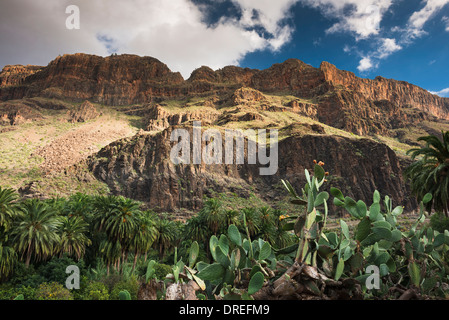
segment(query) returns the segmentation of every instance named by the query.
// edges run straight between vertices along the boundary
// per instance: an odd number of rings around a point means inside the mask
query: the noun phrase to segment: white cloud
[[[445,31],[449,32],[449,18],[448,16],[444,16],[442,19],[442,20],[445,25]]]
[[[393,0],[300,0],[305,4],[318,9],[328,18],[338,20],[326,32],[329,34],[339,32],[344,32],[352,34],[357,42],[364,40],[370,41],[373,45],[374,49],[367,52],[362,52],[357,49],[357,46],[350,47],[345,44],[343,51],[349,54],[353,52],[360,56],[358,68],[359,72],[366,72],[371,71],[378,67],[380,61],[401,50],[407,45],[411,44],[414,39],[425,34],[424,28],[426,23],[436,15],[443,7],[449,3],[449,0],[423,0],[421,9],[411,14],[410,18],[405,26],[396,26],[389,29],[391,30],[383,30],[381,23],[386,13],[392,9]],[[449,31],[449,18],[444,16],[443,21],[446,25],[446,30]],[[391,38],[391,32],[396,34],[395,38]]]
[[[326,32],[328,34],[340,32],[347,32],[353,35],[356,41],[372,39],[371,41],[378,44],[374,51],[367,53],[362,53],[358,51],[356,46],[351,47],[347,45],[344,46],[343,51],[349,54],[354,50],[361,58],[357,69],[364,73],[377,68],[381,59],[385,59],[393,53],[402,49],[395,39],[381,37],[381,23],[385,14],[390,8],[393,2],[392,0],[301,0],[308,5],[317,8],[327,17],[333,19],[337,19],[337,22],[329,28]]]
[[[446,88],[436,92],[430,91],[430,93],[443,97],[449,97],[449,88]]]
[[[370,70],[376,66],[373,63],[371,58],[369,57],[365,57],[360,60],[359,65],[357,68],[360,72],[365,72]]]
[[[395,39],[387,38],[383,38],[376,41],[379,42],[378,49],[368,54],[363,56],[359,63],[358,70],[361,72],[366,72],[371,71],[377,68],[380,60],[385,59],[395,52],[400,50],[403,48],[397,44]]]
[[[126,1],[112,0],[61,0],[57,1],[39,0],[2,0],[0,4],[0,44],[0,64],[26,64],[30,63],[45,65],[59,54],[81,52],[104,56],[114,52],[152,56],[167,64],[174,71],[180,71],[186,79],[194,69],[203,65],[207,65],[214,69],[237,64],[247,53],[262,49],[279,50],[286,42],[290,41],[293,29],[284,23],[284,19],[289,16],[289,9],[299,0],[231,0],[242,12],[242,19],[232,18],[220,19],[216,25],[209,26],[204,22],[203,11],[189,0],[130,0]],[[65,26],[66,15],[65,8],[69,5],[79,5],[81,17],[81,30],[67,30]]]
[[[287,17],[289,9],[300,0],[275,0],[277,1],[269,0],[231,0],[235,5],[239,7],[242,12],[242,18],[240,21],[241,24],[247,26],[252,27],[256,25],[261,26],[268,32],[274,35],[281,33],[283,28],[279,26],[279,22]]]
[[[380,59],[384,59],[391,55],[393,53],[402,49],[402,47],[401,46],[397,44],[395,39],[387,38],[383,39],[382,40],[382,44],[379,48],[377,52],[374,54]]]
[[[407,31],[410,38],[414,38],[419,37],[427,33],[424,30],[424,25],[438,12],[445,6],[449,4],[449,0],[424,0],[425,6],[420,10],[413,13],[409,19],[408,24]]]
[[[339,20],[332,27],[327,30],[328,33],[347,32],[354,34],[357,40],[365,39],[373,35],[379,34],[380,24],[384,15],[390,7],[392,3],[392,0],[301,0],[308,5],[320,9],[324,15],[330,18]]]

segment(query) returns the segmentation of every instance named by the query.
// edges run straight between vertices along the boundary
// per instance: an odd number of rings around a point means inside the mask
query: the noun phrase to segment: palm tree
[[[242,213],[241,217],[243,221],[243,216],[245,216],[246,224],[251,238],[254,238],[259,234],[261,226],[261,217],[259,212],[253,207],[242,208]],[[240,224],[243,225],[243,222]]]
[[[153,243],[156,239],[157,235],[157,230],[155,226],[156,223],[154,217],[151,213],[147,211],[142,213],[141,217],[139,218],[137,231],[132,239],[131,244],[132,249],[134,253],[133,270],[135,269],[138,257],[143,254],[145,255],[145,262],[147,259],[147,255]]]
[[[66,253],[70,256],[75,256],[79,260],[84,254],[87,246],[91,245],[91,240],[85,235],[88,231],[88,224],[81,217],[77,216],[73,216],[71,217],[60,217],[61,224],[60,228],[61,232],[60,238],[60,242],[58,245],[58,250],[61,256]]]
[[[107,196],[98,196],[94,198],[93,203],[93,209],[94,213],[93,220],[93,231],[100,232],[104,232],[104,226],[105,222],[109,217],[111,213],[114,209],[118,200],[118,197],[111,195]]]
[[[232,210],[226,210],[223,215],[224,217],[224,228],[223,232],[226,232],[228,228],[230,225],[234,225],[239,226],[240,222],[239,218],[240,216],[240,214],[238,210],[230,209]]]
[[[264,206],[266,207],[259,208],[260,226],[260,237],[264,240],[269,242],[273,245],[274,244],[276,239],[275,237],[276,231],[274,219],[271,208]]]
[[[210,230],[207,226],[203,216],[197,215],[195,216],[194,216],[188,220],[185,226],[185,230],[184,239],[188,239],[194,241],[196,241],[200,243],[206,241],[210,238],[211,234]]]
[[[120,242],[118,241],[113,242],[108,240],[109,239],[105,239],[100,243],[99,248],[99,252],[107,266],[107,274],[109,275],[111,265],[115,266],[115,269],[118,270],[119,268],[119,261],[121,257],[122,248]]]
[[[11,236],[13,245],[16,251],[26,258],[25,263],[28,267],[33,257],[36,261],[43,260],[55,253],[55,249],[60,240],[58,233],[58,229],[61,224],[55,211],[44,203],[36,199],[32,199],[21,204],[19,208],[19,214],[17,215]]]
[[[5,278],[12,273],[15,265],[17,261],[17,254],[13,248],[8,246],[4,246],[2,242],[0,242],[0,280],[4,279]]]
[[[177,227],[176,223],[167,219],[159,219],[156,223],[155,227],[157,231],[157,235],[153,245],[159,252],[159,260],[163,260],[166,252],[173,247],[176,240],[178,236]]]
[[[202,216],[208,227],[211,230],[212,234],[217,235],[224,222],[224,216],[221,203],[218,199],[213,198],[206,200],[203,207],[198,215]]]
[[[75,193],[77,194],[71,196],[66,202],[64,210],[67,215],[78,216],[83,217],[85,221],[90,222],[94,209],[93,200],[91,196],[85,194],[79,193]]]
[[[418,138],[418,141],[425,141],[425,146],[409,150],[406,154],[411,154],[412,160],[419,159],[410,165],[405,171],[405,176],[411,180],[411,190],[417,197],[418,201],[422,200],[425,194],[432,193],[432,200],[426,205],[428,212],[433,208],[437,211],[442,211],[449,218],[449,131],[442,133],[442,141],[437,136],[433,135]]]
[[[72,215],[72,208],[75,210],[73,214],[78,216],[78,213],[83,216],[85,221],[89,224],[89,238],[92,242],[92,244],[86,248],[86,252],[84,258],[88,263],[96,263],[98,257],[103,255],[100,251],[100,247],[107,238],[106,232],[104,230],[104,223],[113,208],[116,201],[117,201],[117,197],[113,196],[97,196],[91,197],[88,201],[90,205],[77,205],[81,202],[72,200],[79,199],[76,195],[69,198],[65,211],[65,215]],[[82,214],[80,208],[85,206],[91,210],[90,214]]]
[[[55,198],[54,198],[43,200],[44,203],[52,208],[56,211],[61,214],[65,212],[64,211],[67,205],[67,201],[65,198],[61,197],[57,197]]]
[[[12,189],[8,188],[4,189],[0,186],[0,228],[4,227],[5,231],[8,230],[16,213],[16,208],[14,202],[18,196],[16,192]]]
[[[15,250],[11,247],[9,241],[8,242],[9,231],[17,214],[17,208],[14,202],[18,196],[16,192],[12,189],[4,189],[0,187],[0,280],[4,279],[13,272],[13,269],[17,261],[17,254]]]
[[[133,250],[135,251],[138,241],[134,239],[139,232],[142,215],[140,208],[140,203],[128,198],[112,196],[106,197],[98,197],[95,201],[95,206],[96,214],[94,218],[94,223],[96,230],[105,233],[107,239],[100,243],[100,251],[104,254],[108,255],[106,258],[108,266],[112,263],[118,271],[121,265],[126,261],[129,253]],[[116,256],[117,248],[120,248],[120,255]],[[141,246],[137,247],[139,251]]]
[[[105,230],[109,237],[116,240],[125,241],[133,236],[138,226],[137,222],[141,214],[140,208],[140,203],[128,198],[118,197],[116,202],[110,211],[109,211],[104,224]]]

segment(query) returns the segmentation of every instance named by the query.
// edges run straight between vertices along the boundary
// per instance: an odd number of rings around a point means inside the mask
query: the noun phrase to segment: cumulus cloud
[[[443,7],[449,4],[449,0],[424,0],[425,6],[420,10],[413,13],[409,19],[407,29],[408,34],[410,38],[419,37],[426,33],[423,28],[426,23],[432,18],[434,17],[436,13],[440,11]]]
[[[357,69],[361,72],[365,72],[371,69],[376,66],[373,63],[371,58],[369,57],[363,57],[360,61],[358,66]]]
[[[446,88],[439,91],[435,92],[434,91],[430,91],[430,93],[437,95],[441,97],[449,97],[449,88]]]
[[[393,53],[402,49],[402,47],[401,46],[397,44],[395,39],[387,38],[380,40],[382,41],[382,45],[380,46],[378,50],[375,54],[379,59],[383,59],[388,57],[389,56]]]
[[[372,39],[372,42],[377,44],[376,50],[368,53],[356,52],[361,57],[357,69],[364,73],[376,68],[379,60],[387,58],[388,56],[402,48],[394,39],[381,37],[381,23],[384,16],[391,7],[393,0],[302,0],[302,2],[321,11],[327,17],[338,21],[325,31],[328,34],[343,32],[352,34],[357,42]],[[345,45],[343,49],[345,53],[349,53],[353,50],[357,51],[357,47]]]
[[[392,0],[301,0],[306,4],[312,7],[318,8],[326,16],[333,19],[337,19],[337,22],[327,30],[327,33],[348,32],[354,34],[357,40],[365,39],[373,35],[378,35],[380,28],[380,24],[384,15],[392,4]]]
[[[326,30],[327,34],[342,32],[352,34],[357,43],[364,40],[369,41],[374,44],[374,48],[369,52],[359,52],[356,45],[351,47],[345,44],[343,51],[348,54],[354,51],[360,58],[358,68],[359,72],[368,72],[377,68],[381,60],[388,58],[390,55],[413,43],[413,40],[426,34],[425,28],[425,24],[437,14],[444,7],[449,3],[449,0],[422,0],[422,8],[411,14],[405,26],[397,26],[388,31],[382,29],[382,21],[385,15],[391,8],[394,0],[300,0],[307,5],[316,8],[327,17],[338,21]],[[444,16],[443,21],[446,25],[446,30],[449,31],[449,18]],[[391,38],[391,31],[395,34],[396,38]]]
[[[361,58],[358,68],[359,71],[364,73],[372,70],[377,68],[380,60],[385,59],[395,52],[400,50],[403,48],[397,44],[395,39],[389,38],[382,38],[377,41],[378,45],[378,49]]]
[[[278,51],[283,45],[291,40],[291,35],[294,30],[290,25],[280,23],[290,16],[289,9],[300,0],[279,0],[275,1],[269,0],[231,0],[234,5],[240,9],[241,13],[241,17],[236,23],[242,27],[251,29],[253,28],[260,27],[266,32],[266,45],[268,45],[271,50]]]
[[[0,65],[11,64],[36,64],[45,65],[59,54],[81,52],[105,56],[113,53],[131,53],[156,57],[167,64],[173,71],[180,71],[186,79],[194,69],[203,65],[207,65],[214,69],[237,64],[247,53],[265,49],[278,50],[291,39],[293,28],[284,22],[291,7],[298,0],[232,0],[235,6],[241,10],[241,16],[224,18],[214,25],[207,25],[204,21],[203,13],[198,6],[189,0],[130,0],[126,1],[112,0],[61,0],[57,1],[35,0],[2,0],[0,4],[0,24],[1,30]],[[68,30],[64,24],[67,17],[65,10],[68,5],[77,5],[80,9],[80,30]]]
[[[395,52],[400,51],[403,47],[412,44],[413,40],[426,34],[424,28],[425,24],[437,14],[443,7],[449,3],[449,0],[423,0],[424,7],[423,8],[413,13],[408,20],[407,24],[404,28],[396,27],[392,30],[399,33],[398,40],[391,38],[386,38],[378,39],[379,44],[378,49],[370,53],[369,56],[373,59],[382,60],[380,59],[385,59]]]
[[[279,22],[286,18],[289,10],[298,0],[279,0],[275,1],[271,0],[231,0],[235,5],[239,7],[242,13],[242,17],[240,20],[240,24],[251,27],[257,25],[262,26],[266,31],[274,35],[279,34],[284,27],[279,26]]]

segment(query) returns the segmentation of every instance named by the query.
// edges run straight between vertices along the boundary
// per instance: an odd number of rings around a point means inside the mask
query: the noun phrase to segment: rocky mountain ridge
[[[134,137],[116,141],[85,160],[91,173],[110,188],[111,192],[140,200],[161,211],[196,210],[201,207],[203,196],[211,196],[213,192],[234,193],[246,198],[252,192],[266,201],[275,201],[281,191],[277,187],[282,179],[288,179],[299,189],[304,182],[304,169],[310,167],[313,160],[323,160],[330,174],[329,183],[344,190],[347,195],[369,202],[374,189],[391,196],[397,203],[412,209],[415,204],[407,191],[407,185],[402,176],[403,167],[409,163],[381,141],[388,140],[395,144],[413,142],[415,134],[432,133],[449,126],[449,98],[441,98],[409,83],[378,77],[374,79],[362,79],[327,62],[315,68],[297,59],[290,59],[264,70],[228,66],[215,71],[205,66],[197,68],[187,80],[155,58],[126,55],[104,57],[82,54],[59,56],[46,67],[30,66],[6,66],[0,73],[0,118],[0,134],[22,124],[48,118],[48,110],[65,112],[71,122],[83,122],[97,117],[96,107],[106,108],[139,119],[141,132]],[[170,134],[174,128],[190,128],[194,120],[201,121],[205,126],[220,129],[274,128],[280,130],[279,157],[279,171],[272,177],[259,177],[253,165],[197,166],[176,166],[169,160]],[[78,174],[71,169],[70,174]]]
[[[37,96],[78,101],[89,101],[113,106],[141,104],[201,95],[224,95],[243,87],[253,88],[264,93],[287,93],[314,103],[318,106],[317,111],[319,121],[334,127],[362,135],[369,134],[388,134],[389,130],[430,118],[449,120],[449,98],[441,98],[407,82],[392,80],[378,77],[373,80],[356,77],[353,73],[340,70],[328,62],[323,62],[318,69],[296,59],[290,59],[264,70],[259,70],[229,66],[215,71],[207,67],[202,67],[193,71],[189,79],[185,80],[179,73],[173,72],[164,64],[155,58],[130,55],[111,56],[106,58],[83,54],[59,56],[46,67],[5,67],[0,76],[0,100],[23,99]]]

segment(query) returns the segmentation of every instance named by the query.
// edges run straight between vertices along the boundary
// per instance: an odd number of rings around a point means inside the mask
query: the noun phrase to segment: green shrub
[[[15,288],[10,284],[4,284],[0,285],[0,300],[10,300],[17,296],[17,292]]]
[[[99,281],[93,281],[89,282],[84,292],[84,300],[109,300],[110,295],[108,290],[104,283],[103,283]]]
[[[23,295],[25,300],[34,300],[35,296],[36,288],[30,287],[20,286],[22,287],[14,287],[13,285],[9,284],[3,284],[1,285],[0,286],[0,300],[12,300],[18,296],[19,295]]]
[[[38,268],[37,273],[42,276],[45,280],[45,282],[57,282],[64,285],[69,274],[66,273],[66,268],[71,265],[75,265],[79,267],[82,276],[85,272],[84,263],[81,259],[79,262],[75,262],[73,259],[66,257],[60,258],[53,258],[48,262],[42,265]]]
[[[21,286],[37,288],[41,284],[47,280],[42,276],[37,273],[33,265],[26,266],[23,262],[20,262],[15,266],[13,274],[11,278],[8,282],[15,287],[19,287]]]
[[[71,293],[75,301],[76,300],[84,300],[87,287],[89,283],[88,277],[84,275],[81,275],[80,280],[80,288],[78,289],[74,289],[70,290]]]
[[[137,279],[133,276],[132,276],[127,280],[123,280],[118,282],[114,287],[110,295],[111,300],[119,300],[120,298],[119,296],[120,292],[125,290],[128,291],[131,296],[132,301],[133,300],[137,300],[137,295],[140,285]]]
[[[112,291],[117,284],[121,281],[122,281],[122,278],[120,274],[113,272],[108,275],[101,277],[100,282],[101,282],[105,285],[109,292],[113,292]]]
[[[39,300],[73,300],[73,297],[69,290],[62,285],[56,282],[52,282],[50,283],[42,283],[38,288],[36,292],[36,299]]]
[[[22,286],[18,288],[16,288],[17,295],[23,295],[25,300],[35,300],[36,298],[36,293],[37,289],[36,287],[26,286]]]
[[[444,214],[440,212],[437,212],[431,216],[430,221],[430,225],[432,228],[432,229],[437,231],[441,233],[444,233],[445,230],[449,230],[449,218],[444,216]]]
[[[29,287],[36,288],[41,284],[47,281],[46,280],[46,279],[42,276],[38,274],[34,274],[27,278],[22,279],[22,280],[18,285],[25,287]]]
[[[155,277],[160,280],[161,280],[165,279],[166,275],[173,272],[172,269],[172,267],[168,265],[159,263],[156,263],[154,267],[155,271]]]

